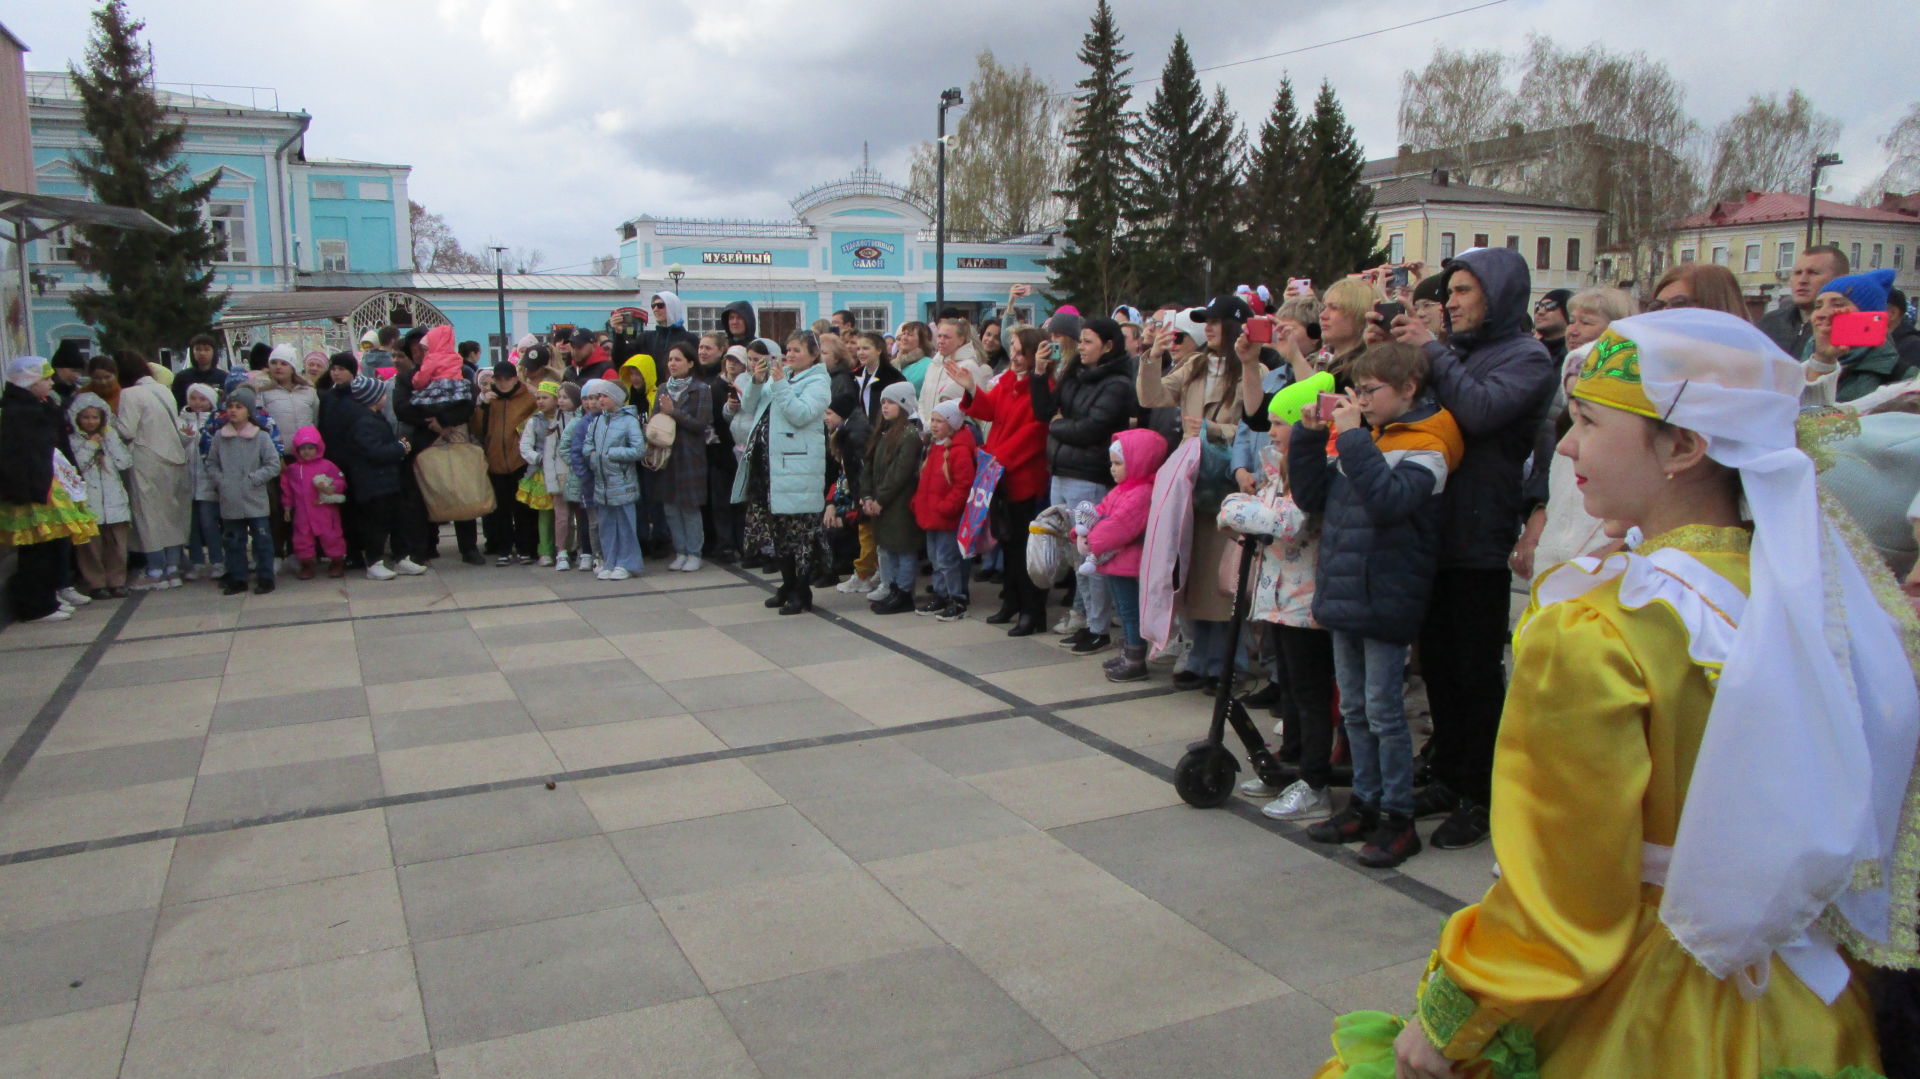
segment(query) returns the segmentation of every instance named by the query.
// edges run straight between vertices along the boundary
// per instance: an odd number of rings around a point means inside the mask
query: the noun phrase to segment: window
[[[1757,243],[1750,243],[1745,245],[1744,255],[1743,272],[1755,272],[1761,269],[1761,245]]]
[[[1552,243],[1549,237],[1538,237],[1536,244],[1535,270],[1545,271],[1551,269],[1551,255]]]
[[[1576,238],[1571,238],[1567,240],[1566,255],[1566,269],[1570,271],[1576,271],[1580,270],[1581,246],[1580,240]]]
[[[1599,278],[1603,281],[1611,281],[1613,277],[1613,260],[1610,258],[1602,258],[1599,262]]]
[[[1877,269],[1882,267],[1883,257],[1883,244],[1876,243],[1872,245],[1871,252],[1871,257],[1869,265],[1869,269]]]
[[[1795,259],[1796,245],[1792,242],[1780,242],[1777,247],[1776,269],[1783,270],[1791,270]]]
[[[1473,245],[1476,248],[1485,248],[1489,246],[1490,242],[1490,238],[1488,234],[1475,234]]]
[[[1689,264],[1696,261],[1697,251],[1693,248],[1686,248],[1681,250],[1680,255],[1680,262],[1684,264]]]
[[[315,180],[312,186],[312,197],[316,199],[346,199],[345,181],[333,180]]]
[[[1862,245],[1857,242],[1850,244],[1850,266],[1857,269],[1862,266],[1861,258],[1862,254]]]
[[[853,315],[856,330],[863,331],[887,332],[890,313],[890,309],[885,305],[851,306],[846,309]]]
[[[1405,239],[1404,234],[1394,234],[1389,237],[1389,261],[1395,263],[1404,261]]]
[[[1505,245],[1508,250],[1518,252],[1520,248],[1520,237],[1517,235],[1507,235]]]
[[[322,239],[317,242],[319,261],[319,271],[324,272],[347,272],[349,268],[348,263],[348,244],[346,240],[336,239]]]
[[[686,329],[697,334],[715,331],[724,331],[723,318],[724,307],[719,305],[688,305],[686,309]]]
[[[1712,263],[1715,265],[1725,266],[1729,265],[1728,248],[1723,245],[1715,245],[1712,249]]]
[[[223,238],[223,246],[213,257],[214,263],[245,263],[249,261],[247,239],[246,204],[227,202],[208,204],[208,223],[214,232]]]
[[[383,201],[387,200],[387,189],[384,184],[377,182],[362,182],[357,185],[357,195],[360,200]]]
[[[1442,260],[1454,257],[1456,245],[1456,234],[1451,232],[1441,233],[1440,244],[1440,256]]]
[[[1501,178],[1501,170],[1497,168],[1488,169],[1483,183],[1487,186],[1498,186]]]
[[[505,339],[497,332],[487,334],[487,346],[489,358],[489,362],[496,365],[506,360]]]
[[[1890,266],[1898,271],[1904,264],[1904,245],[1895,245],[1893,249],[1893,257]]]
[[[1665,265],[1665,253],[1656,249],[1651,254],[1651,274],[1657,277],[1664,271]]]
[[[74,262],[74,233],[72,227],[63,227],[56,230],[47,237],[48,250],[47,261],[56,262]]]
[[[1034,321],[1034,311],[1031,305],[1014,305],[1002,313],[1003,327],[1003,335],[1007,326],[1030,326],[1037,325]],[[891,332],[891,328],[887,328],[881,332]]]

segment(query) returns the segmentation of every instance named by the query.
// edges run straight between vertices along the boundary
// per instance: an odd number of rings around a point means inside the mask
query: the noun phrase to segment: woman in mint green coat
[[[814,333],[800,332],[788,339],[783,359],[773,358],[773,343],[760,338],[748,346],[749,371],[741,394],[741,411],[749,431],[743,463],[736,476],[732,500],[746,504],[746,532],[749,550],[771,547],[782,574],[782,585],[766,606],[779,608],[782,615],[795,615],[811,609],[810,581],[825,502],[826,434],[824,419],[830,396],[830,375],[820,364],[820,348]]]

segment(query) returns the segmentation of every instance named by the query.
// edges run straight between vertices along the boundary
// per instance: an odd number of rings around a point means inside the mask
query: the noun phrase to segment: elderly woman
[[[136,549],[144,552],[148,563],[143,578],[130,586],[136,589],[173,588],[182,585],[183,561],[191,524],[192,492],[185,447],[179,433],[177,406],[171,391],[152,376],[147,358],[132,349],[115,353],[116,374],[121,386],[114,424],[133,455],[133,466],[127,478],[132,507]]]
[[[825,501],[826,443],[824,420],[830,397],[830,377],[820,362],[818,339],[810,332],[800,332],[787,339],[784,359],[771,359],[749,350],[749,374],[742,383],[740,414],[736,421],[745,430],[747,451],[734,485],[733,500],[747,506],[747,538],[750,549],[771,546],[783,583],[766,605],[788,616],[812,610],[811,578]]]

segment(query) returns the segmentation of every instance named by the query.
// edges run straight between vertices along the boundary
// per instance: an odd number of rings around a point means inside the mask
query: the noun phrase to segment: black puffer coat
[[[336,391],[327,395],[320,419],[320,430],[330,458],[346,473],[349,493],[357,504],[402,490],[402,467],[408,455],[384,415],[370,410],[344,392]]]
[[[0,501],[21,506],[47,503],[53,478],[53,453],[62,449],[65,417],[55,400],[42,401],[27,389],[7,383],[0,385]]]
[[[1138,404],[1127,356],[1120,352],[1092,368],[1077,365],[1057,380],[1036,377],[1029,380],[1036,419],[1048,425],[1047,458],[1050,476],[1083,480],[1108,485],[1112,483],[1109,448],[1115,434],[1127,428]]]

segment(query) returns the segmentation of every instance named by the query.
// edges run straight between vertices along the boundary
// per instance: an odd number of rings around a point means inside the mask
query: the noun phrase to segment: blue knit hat
[[[348,394],[353,400],[370,409],[378,405],[387,388],[383,380],[365,375],[356,375],[348,384]]]
[[[1846,297],[1862,312],[1885,312],[1888,305],[1888,297],[1897,273],[1889,267],[1834,278],[1821,289],[1821,293],[1837,293]]]

